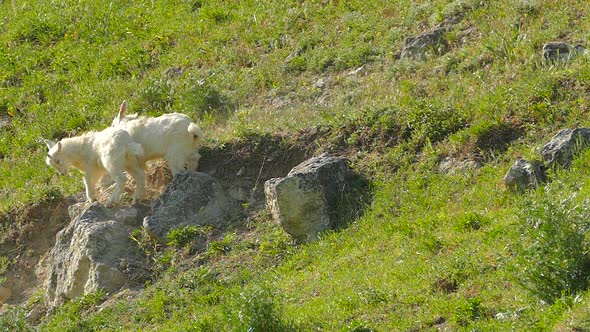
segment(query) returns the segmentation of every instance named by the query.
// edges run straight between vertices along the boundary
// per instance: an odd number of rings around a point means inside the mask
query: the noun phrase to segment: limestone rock
[[[337,210],[337,203],[341,195],[345,195],[351,187],[350,180],[352,176],[352,172],[344,159],[322,155],[318,157],[312,158],[293,168],[286,177],[270,179],[265,184],[265,192],[267,205],[276,221],[282,226],[284,230],[297,240],[303,242],[316,239],[320,232],[337,227],[340,217]]]
[[[12,122],[10,117],[5,115],[4,116],[0,116],[0,130],[10,127]]]
[[[431,52],[437,55],[441,55],[447,52],[448,48],[448,44],[445,38],[446,30],[444,27],[440,27],[418,35],[406,38],[401,54],[401,58],[407,58],[422,59],[430,52]]]
[[[55,245],[50,252],[48,258],[49,268],[48,279],[46,283],[46,301],[51,306],[59,305],[65,299],[74,299],[84,295],[101,289],[107,292],[114,292],[126,283],[129,279],[144,273],[143,266],[144,258],[143,254],[129,236],[132,231],[139,226],[141,219],[140,211],[133,207],[127,207],[108,209],[98,203],[89,204],[82,203],[71,206],[69,210],[72,219],[71,223],[57,234]]]
[[[551,167],[555,165],[560,165],[566,167],[570,165],[576,153],[584,147],[590,145],[590,128],[579,128],[575,129],[564,129],[560,131],[547,143],[543,147],[540,152],[548,166]]]
[[[453,174],[460,173],[468,171],[472,171],[480,168],[484,165],[480,161],[474,160],[468,160],[460,161],[455,158],[448,157],[443,160],[439,165],[439,172],[446,174]]]
[[[504,177],[504,182],[507,188],[517,191],[522,191],[535,188],[540,184],[545,181],[545,175],[543,163],[536,161],[530,162],[524,159],[518,159]]]
[[[44,312],[40,306],[36,306],[27,313],[25,317],[25,321],[29,324],[35,324],[39,322],[42,317]]]
[[[160,198],[154,202],[148,215],[143,221],[143,226],[155,236],[163,238],[171,230],[176,228],[196,225],[201,226],[210,225],[216,227],[228,226],[239,215],[240,205],[236,200],[227,195],[218,181],[209,175],[201,172],[183,172],[174,177],[174,178]]]
[[[564,42],[549,42],[544,45],[542,50],[543,54],[543,60],[548,63],[559,62],[565,62],[571,60],[576,57],[582,55],[587,55],[588,51],[584,47],[580,45],[571,45]]]

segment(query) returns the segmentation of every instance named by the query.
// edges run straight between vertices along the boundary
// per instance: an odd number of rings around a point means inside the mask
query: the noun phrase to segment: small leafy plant
[[[181,248],[189,246],[196,238],[201,236],[205,236],[211,231],[211,227],[188,226],[171,230],[166,237],[168,241],[167,245],[177,248]]]
[[[525,239],[520,260],[520,272],[518,281],[535,295],[547,302],[552,303],[565,295],[574,295],[583,290],[587,289],[590,276],[590,244],[588,238],[590,227],[590,201],[585,201],[581,204],[577,204],[573,197],[554,197],[549,190],[550,194],[527,200],[526,206],[522,211],[522,231]]]

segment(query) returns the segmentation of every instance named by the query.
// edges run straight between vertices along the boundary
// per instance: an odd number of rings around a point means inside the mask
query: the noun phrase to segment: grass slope
[[[296,245],[261,212],[250,220],[245,230],[230,230],[222,239],[208,243],[206,251],[194,256],[183,240],[152,253],[155,276],[142,294],[100,305],[108,297],[100,292],[67,304],[35,328],[24,323],[25,312],[41,298],[33,298],[29,304],[8,310],[0,320],[5,329],[60,331],[103,330],[205,331],[374,330],[589,330],[588,287],[589,153],[580,155],[569,170],[550,170],[548,186],[521,194],[506,193],[500,180],[517,156],[536,157],[539,146],[561,127],[587,125],[590,70],[587,59],[579,58],[566,65],[542,65],[540,50],[544,42],[558,40],[586,44],[590,5],[580,1],[507,0],[489,1],[218,1],[196,0],[161,2],[146,1],[107,3],[86,1],[8,2],[0,3],[0,118],[10,123],[0,129],[0,210],[5,212],[56,196],[80,192],[80,176],[58,177],[42,163],[45,150],[39,138],[59,138],[108,125],[121,100],[129,99],[132,111],[153,115],[174,110],[189,114],[203,125],[211,145],[276,131],[290,132],[320,124],[332,128],[329,135],[318,141],[318,150],[348,151],[358,169],[373,176],[374,202],[348,229],[327,235],[314,244]],[[419,60],[399,58],[404,39],[450,21],[457,22],[445,34],[449,52]],[[447,176],[436,171],[439,161],[446,156],[479,158],[485,165],[477,171]]]

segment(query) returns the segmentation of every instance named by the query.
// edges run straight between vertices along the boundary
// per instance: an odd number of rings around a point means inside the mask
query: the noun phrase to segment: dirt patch
[[[516,118],[512,118],[499,122],[480,127],[465,143],[461,145],[457,151],[446,156],[452,157],[459,161],[472,161],[484,163],[489,161],[494,158],[499,154],[504,153],[508,148],[511,143],[525,135],[525,127],[524,122]]]
[[[456,281],[444,278],[442,278],[437,280],[434,284],[434,289],[441,292],[448,294],[453,293],[458,289],[458,285]]]
[[[147,163],[145,171],[146,194],[144,203],[157,199],[164,191],[173,178],[170,170],[164,160],[158,160]],[[129,177],[124,189],[124,194],[121,201],[121,204],[130,205],[132,201],[132,198],[135,192],[135,183],[133,179]],[[99,202],[106,202],[113,190],[113,186],[111,185],[99,189]]]
[[[486,131],[480,134],[475,141],[475,147],[481,151],[490,152],[505,152],[509,144],[513,141],[521,137],[524,133],[524,129],[521,122],[515,121],[511,121],[509,122],[503,122],[491,127]]]
[[[201,150],[202,157],[199,166],[199,171],[207,173],[219,180],[224,188],[233,198],[247,203],[252,208],[259,208],[264,202],[264,182],[270,178],[283,177],[295,166],[312,156],[316,147],[315,142],[319,134],[317,130],[300,131],[296,136],[270,135],[252,136],[212,148],[206,147]]]
[[[399,126],[385,126],[381,127],[365,123],[352,123],[333,130],[328,128],[324,128],[320,129],[322,133],[323,149],[338,154],[350,155],[359,151],[376,152],[381,152],[398,144],[403,140],[409,137],[409,133],[405,131]]]
[[[0,255],[9,258],[10,264],[3,276],[5,280],[0,287],[4,296],[0,299],[0,304],[20,304],[27,300],[35,291],[41,287],[40,280],[44,280],[45,271],[41,268],[42,264],[38,264],[42,258],[54,245],[57,232],[63,228],[69,220],[67,209],[69,205],[75,203],[75,198],[57,198],[13,211],[2,217],[2,222],[8,230],[6,236],[0,245]]]

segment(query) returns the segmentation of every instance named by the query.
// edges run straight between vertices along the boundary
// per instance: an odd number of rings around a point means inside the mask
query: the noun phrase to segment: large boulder
[[[184,172],[175,176],[162,195],[154,202],[148,215],[143,221],[143,225],[151,234],[163,239],[170,230],[189,226],[212,226],[217,228],[226,227],[236,220],[240,212],[240,206],[239,201],[226,194],[219,182],[208,174],[199,172]]]
[[[81,203],[70,206],[69,211],[72,220],[68,226],[57,233],[55,246],[51,250],[46,258],[49,267],[48,278],[46,285],[46,301],[52,307],[61,304],[63,300],[74,299],[98,290],[109,292],[117,291],[130,280],[137,280],[137,276],[145,275],[144,265],[145,257],[137,245],[129,237],[130,233],[140,225],[142,217],[140,211],[133,207],[126,207],[109,209],[98,203],[88,204]]]
[[[548,166],[551,167],[555,165],[559,165],[565,167],[569,167],[576,153],[580,151],[581,149],[590,145],[590,128],[579,128],[577,129],[564,129],[560,131],[547,143],[543,147],[540,152]]]
[[[533,189],[545,181],[545,172],[543,164],[541,162],[537,161],[530,162],[524,159],[518,159],[504,177],[504,182],[507,188],[516,191],[524,191],[528,189]]]
[[[271,212],[275,221],[279,223],[285,231],[298,241],[304,242],[316,239],[322,231],[336,228],[342,217],[338,208],[339,199],[348,193],[353,187],[350,182],[354,176],[345,159],[323,155],[308,160],[293,168],[286,177],[269,179],[265,184],[265,193],[267,205]]]
[[[425,58],[427,54],[432,53],[436,55],[442,55],[448,51],[448,44],[446,40],[446,29],[443,27],[439,27],[430,31],[414,36],[406,38],[404,42],[404,46],[401,52],[401,58],[408,58],[421,59]]]

